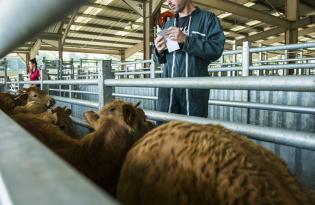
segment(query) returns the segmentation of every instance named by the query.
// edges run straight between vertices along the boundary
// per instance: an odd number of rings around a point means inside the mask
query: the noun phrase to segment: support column
[[[150,42],[154,41],[153,40],[152,33],[152,12],[151,1],[149,0],[145,0],[143,3],[143,15],[144,21],[143,19],[144,31],[144,46],[143,50],[144,54],[144,60],[149,60],[151,57],[151,49]]]
[[[286,0],[286,19],[292,22],[299,20],[298,18],[299,0]],[[285,44],[294,44],[298,43],[298,29],[287,29],[285,33]],[[294,50],[290,50],[288,53],[288,58],[290,59],[292,58],[296,58],[296,51]],[[293,75],[294,73],[294,69],[290,69],[286,71],[288,75]],[[291,61],[293,62],[289,62],[290,64],[295,62]]]
[[[26,66],[26,74],[30,73],[29,72],[29,68],[30,54],[28,53],[26,53],[26,62],[25,60]]]
[[[62,38],[59,38],[59,42],[58,40],[59,43],[58,44],[59,58],[60,61],[63,62],[63,47]]]

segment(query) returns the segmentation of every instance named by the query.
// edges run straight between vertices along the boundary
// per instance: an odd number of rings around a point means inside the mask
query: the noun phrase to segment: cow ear
[[[135,105],[136,109],[141,103],[141,101],[140,101],[136,103]]]
[[[64,109],[66,114],[69,116],[71,115],[72,111],[72,110],[66,107]]]
[[[135,107],[129,104],[125,104],[124,106],[123,104],[123,117],[125,122],[130,126],[132,126],[134,122],[136,119],[136,112]]]
[[[28,97],[28,94],[26,93],[22,93],[24,94],[21,94],[18,96],[14,98],[14,99],[16,106],[21,106],[25,105]]]

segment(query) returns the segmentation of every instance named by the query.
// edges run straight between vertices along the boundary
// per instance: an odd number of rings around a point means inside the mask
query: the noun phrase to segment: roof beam
[[[161,6],[164,1],[165,0],[152,0],[152,10],[151,8],[152,14],[155,14],[157,11]]]
[[[110,11],[118,12],[126,14],[132,14],[138,16],[140,15],[138,14],[133,10],[131,9],[120,8],[122,7],[117,7],[109,5],[105,5],[93,2],[89,2],[86,6],[91,6],[96,8],[100,8],[104,11],[102,12],[112,12]]]
[[[126,45],[125,47],[121,46],[117,46],[111,45],[112,46],[98,45],[85,44],[77,43],[65,43],[64,47],[65,46],[67,47],[84,48],[101,49],[113,50],[126,49]]]
[[[131,23],[136,25],[143,26],[143,23],[137,22],[135,20],[131,19],[126,19],[111,17],[100,15],[92,15],[81,13],[80,13],[76,16],[79,16],[89,18],[101,20],[105,20],[110,21],[117,23],[117,22],[120,23],[124,23],[128,25],[131,21]]]
[[[124,4],[125,3],[131,8],[138,14],[141,16],[143,16],[143,8],[141,8],[139,7],[139,3],[136,3],[132,0],[123,0]]]
[[[120,31],[123,31],[136,34],[141,34],[143,33],[143,29],[135,30],[129,30],[122,27],[118,27],[112,26],[103,25],[91,23],[73,23],[70,25],[85,27],[87,27],[101,29],[108,29]]]
[[[38,52],[40,49],[42,43],[40,39],[38,39],[30,50],[30,59],[35,58],[38,53]]]
[[[141,42],[137,44],[132,47],[125,50],[124,53],[125,58],[127,58],[134,54],[135,53],[139,51],[142,51],[143,49],[144,44],[145,43]]]
[[[64,31],[63,36],[61,38],[60,45],[58,45],[62,48],[65,42],[65,40],[67,36],[71,26],[74,21],[76,17],[76,15],[78,11],[77,8],[72,14],[70,19],[67,25],[65,30]]]
[[[115,41],[103,40],[93,39],[93,40],[89,38],[85,38],[71,37],[67,37],[67,40],[71,40],[86,41],[90,41],[98,43],[109,43],[114,44],[114,43],[118,44],[127,45],[131,46],[135,44],[135,43],[124,42],[120,42],[119,40],[119,42]]]
[[[213,8],[224,11],[229,12],[236,15],[241,16],[248,18],[258,20],[267,23],[271,25],[288,28],[290,24],[290,22],[284,19],[279,18],[265,13],[251,8],[249,8],[233,2],[224,0],[225,1],[219,0],[210,0],[212,1],[206,0],[195,0],[193,1],[204,6]]]
[[[64,47],[64,51],[70,52],[74,52],[89,53],[105,54],[114,55],[118,55],[120,54],[119,50],[112,50],[98,49],[82,48],[76,48]],[[41,47],[41,50],[56,51],[58,51],[59,50],[52,47],[48,47],[44,46],[45,47]]]
[[[105,37],[109,37],[118,38],[117,40],[119,41],[123,38],[127,38],[127,39],[140,41],[144,39],[141,37],[126,36],[122,36],[113,34],[102,33],[102,34],[101,36],[99,32],[84,31],[80,30],[78,31],[74,30],[70,30],[69,32],[75,34],[81,34],[92,35]]]
[[[285,32],[286,29],[284,28],[275,28],[265,31],[249,36],[245,38],[240,39],[236,41],[237,45],[241,45],[243,43],[241,42],[247,41],[254,42],[258,40],[264,39],[268,37],[278,35],[284,32]],[[291,26],[292,29],[296,29],[302,27],[315,23],[315,16],[311,16],[309,17],[308,17],[292,23]]]
[[[262,32],[246,37],[238,40],[236,42],[237,45],[241,45],[242,43],[246,41],[253,42],[258,41],[256,40],[264,39],[271,36],[277,35],[286,31],[286,29],[284,28],[277,28],[279,27],[275,28]]]
[[[275,38],[266,40],[263,42],[262,43],[266,45],[273,44],[273,43],[277,43],[284,42],[285,38],[285,37],[286,36],[283,35],[279,36]],[[298,36],[302,36],[306,35],[310,33],[314,33],[315,31],[315,27],[308,27],[310,28],[306,28],[302,30],[298,31]]]

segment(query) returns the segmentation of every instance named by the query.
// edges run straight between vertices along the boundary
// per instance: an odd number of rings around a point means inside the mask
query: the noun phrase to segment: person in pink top
[[[34,58],[30,60],[29,63],[29,73],[28,71],[30,81],[35,81],[39,80],[40,76],[40,71],[38,67],[37,66],[37,62],[35,58]]]

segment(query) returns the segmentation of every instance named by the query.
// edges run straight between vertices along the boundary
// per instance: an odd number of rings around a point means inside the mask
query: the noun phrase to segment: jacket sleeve
[[[209,18],[210,18],[207,24],[207,30],[204,36],[202,35],[194,34],[192,33],[188,36],[186,36],[186,40],[183,47],[183,51],[188,52],[188,53],[199,57],[207,61],[213,61],[217,60],[221,56],[224,49],[225,37],[223,32],[221,28],[220,22],[218,18],[214,15],[212,13]]]
[[[153,59],[155,63],[160,64],[165,64],[166,62],[166,54],[168,53],[167,48],[163,53],[159,54],[158,53],[158,52],[154,44],[153,55]],[[169,26],[169,21],[167,22],[163,25],[162,30],[168,28]]]
[[[162,52],[164,53],[158,54],[158,52],[157,50],[154,45],[153,55],[153,59],[155,63],[160,64],[165,64],[166,62],[166,54],[165,56],[166,51]]]

